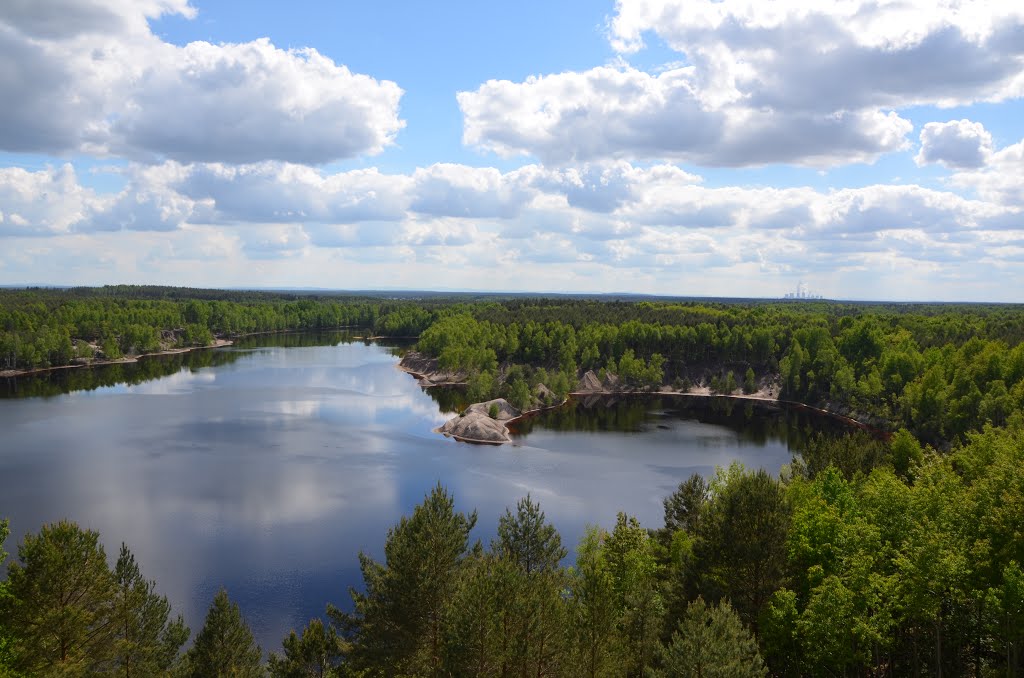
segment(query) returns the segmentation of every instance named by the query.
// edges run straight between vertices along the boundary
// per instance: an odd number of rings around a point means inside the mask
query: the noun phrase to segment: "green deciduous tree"
[[[596,527],[589,527],[577,548],[576,563],[571,578],[573,647],[573,664],[578,667],[580,675],[592,678],[623,675],[625,647],[618,629],[619,613],[614,576],[602,548],[602,531]]]
[[[14,673],[13,640],[12,634],[13,630],[9,628],[10,610],[8,606],[10,602],[10,597],[7,591],[7,580],[0,581],[0,678],[13,678],[16,674]],[[0,521],[0,567],[6,562],[7,554],[4,549],[4,543],[9,534],[9,522],[5,519]]]
[[[754,393],[757,389],[756,377],[752,368],[748,367],[745,373],[743,388],[744,393],[749,394]]]
[[[619,631],[626,644],[626,671],[631,675],[638,675],[651,660],[656,650],[662,625],[665,606],[658,584],[661,568],[655,555],[655,543],[636,518],[619,513],[615,528],[605,539],[603,546],[608,567],[613,579],[619,616]]]
[[[893,466],[897,474],[904,478],[912,479],[912,470],[923,461],[923,451],[921,445],[911,433],[905,429],[900,429],[894,433],[890,441],[891,455]]]

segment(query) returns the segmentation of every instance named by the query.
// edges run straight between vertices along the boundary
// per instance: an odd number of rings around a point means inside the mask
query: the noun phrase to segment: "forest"
[[[663,523],[649,526],[621,513],[614,525],[592,526],[577,544],[566,544],[530,495],[499,517],[495,539],[486,544],[473,537],[478,515],[458,512],[450,492],[438,485],[385,535],[382,561],[359,553],[363,585],[346,600],[325,601],[324,613],[271,648],[260,648],[227,590],[215,595],[205,620],[181,620],[124,544],[112,567],[97,533],[68,522],[45,525],[13,547],[0,588],[0,676],[157,675],[197,676],[1024,676],[1024,307],[997,305],[916,305],[797,302],[406,297],[307,295],[120,287],[93,290],[0,290],[0,367],[23,369],[82,361],[83,343],[106,356],[144,352],[160,341],[197,345],[250,332],[359,326],[379,335],[417,337],[416,350],[465,375],[470,398],[501,395],[523,403],[538,383],[566,394],[588,369],[635,391],[703,385],[718,393],[742,393],[775,384],[782,399],[838,410],[874,424],[880,432],[813,437],[778,475],[733,465],[708,478],[694,474],[665,499]]]
[[[781,399],[817,406],[861,419],[889,432],[904,427],[925,443],[944,449],[987,424],[1003,427],[1024,410],[1024,307],[1005,305],[720,301],[607,301],[583,298],[401,296],[397,297],[226,291],[134,286],[100,288],[0,290],[0,371],[46,368],[211,343],[214,338],[233,338],[249,333],[358,327],[380,336],[417,337],[417,350],[465,376],[471,401],[501,396],[520,407],[530,406],[539,382],[560,397],[575,389],[583,371],[614,375],[620,388],[641,390],[669,386],[682,391],[701,384],[714,393],[744,393],[772,383]]]

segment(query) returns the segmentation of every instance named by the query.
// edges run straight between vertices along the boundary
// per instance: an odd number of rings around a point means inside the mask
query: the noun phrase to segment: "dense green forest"
[[[386,535],[383,562],[360,554],[363,584],[346,610],[328,603],[324,615],[286,637],[266,662],[238,608],[221,590],[187,652],[181,652],[190,631],[144,576],[125,545],[111,569],[96,533],[62,521],[25,536],[0,588],[0,675],[361,676],[656,676],[1020,675],[1024,668],[1024,430],[987,427],[947,454],[925,449],[905,430],[884,443],[861,434],[820,440],[778,478],[733,465],[707,480],[695,474],[664,501],[664,524],[648,527],[621,513],[613,526],[590,528],[576,546],[574,565],[565,567],[567,549],[537,503],[526,497],[502,516],[491,544],[473,539],[477,516],[455,511],[453,497],[439,485]]]
[[[663,525],[641,525],[629,515],[586,532],[569,567],[558,532],[528,496],[499,520],[496,539],[484,545],[472,537],[478,516],[455,511],[452,497],[440,486],[386,534],[383,561],[360,555],[363,587],[290,636],[265,661],[237,606],[221,591],[186,653],[189,631],[124,548],[111,568],[97,534],[68,522],[45,526],[19,543],[0,588],[0,676],[70,675],[475,676],[826,676],[1023,675],[1024,665],[1024,309],[1017,306],[845,304],[827,302],[625,301],[562,298],[400,299],[122,287],[97,289],[0,291],[0,369],[67,364],[91,350],[107,357],[261,331],[359,326],[378,334],[418,337],[416,350],[466,379],[469,398],[503,395],[519,405],[529,404],[540,382],[559,394],[573,390],[586,370],[624,389],[708,387],[722,394],[775,387],[782,398],[850,413],[887,430],[892,435],[813,436],[778,477],[732,465],[709,480],[694,475],[666,499]]]
[[[481,303],[438,319],[421,334],[418,349],[437,358],[441,367],[467,372],[473,398],[501,394],[520,406],[528,405],[532,388],[541,380],[558,394],[571,389],[583,369],[616,376],[620,386],[651,389],[669,383],[682,391],[700,382],[719,394],[755,390],[767,381],[777,383],[781,398],[844,412],[891,430],[903,426],[933,445],[945,445],[986,424],[1004,425],[1024,407],[1024,308],[1003,306],[899,305],[868,305],[819,303],[618,303],[517,300],[504,303]]]
[[[890,430],[905,427],[926,443],[944,447],[989,423],[1000,427],[1024,410],[1024,307],[1002,305],[864,304],[822,302],[606,301],[583,298],[479,298],[426,296],[422,298],[200,290],[181,288],[118,286],[105,288],[0,290],[0,370],[60,366],[101,357],[110,359],[175,347],[208,345],[214,337],[228,338],[255,332],[363,327],[378,335],[418,337],[417,350],[436,358],[441,368],[462,373],[474,401],[501,395],[522,408],[534,403],[536,384],[543,383],[559,397],[575,389],[583,371],[594,370],[602,380],[612,375],[619,388],[649,389],[667,385],[682,391],[701,384],[716,393],[753,392],[770,383],[781,398],[844,412]]]

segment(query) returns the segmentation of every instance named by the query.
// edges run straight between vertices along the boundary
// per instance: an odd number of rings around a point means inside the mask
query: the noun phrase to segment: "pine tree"
[[[299,637],[293,630],[283,642],[284,655],[280,656],[272,653],[269,658],[268,668],[271,678],[325,678],[339,675],[338,668],[344,649],[344,642],[338,637],[336,629],[331,625],[326,625],[319,619],[312,619]]]
[[[509,674],[511,667],[515,666],[515,631],[521,620],[521,606],[516,603],[518,594],[525,585],[525,575],[514,562],[491,553],[476,553],[467,558],[451,603],[445,630],[445,670],[449,675],[483,677]]]
[[[565,586],[565,578],[559,562],[567,555],[556,528],[546,521],[543,511],[528,497],[519,500],[515,516],[508,509],[499,521],[498,540],[492,543],[492,550],[501,558],[509,562],[519,570],[514,587],[505,601],[502,615],[505,622],[504,634],[510,647],[512,665],[518,667],[521,672],[534,676],[550,674],[561,657],[566,643],[565,631],[567,610],[561,593]]]
[[[535,502],[528,495],[517,503],[517,510],[514,516],[508,508],[499,520],[498,539],[492,546],[493,550],[503,557],[508,558],[519,564],[528,575],[538,571],[548,571],[557,569],[561,560],[566,557],[568,551],[562,546],[560,536],[554,526],[546,522],[545,514]]]
[[[16,652],[15,668],[31,675],[77,675],[95,672],[108,664],[114,652],[114,607],[116,596],[115,585],[97,532],[83,529],[68,520],[44,526],[37,535],[27,534],[18,549],[19,561],[9,563],[7,587],[10,597],[5,611]]]
[[[14,675],[13,641],[12,630],[6,623],[11,617],[9,606],[11,599],[7,591],[7,581],[0,581],[0,678]],[[0,567],[6,561],[7,555],[4,549],[4,543],[9,533],[9,522],[5,519],[0,521]]]
[[[230,601],[226,591],[222,588],[216,595],[206,617],[203,628],[197,635],[193,646],[186,655],[186,675],[195,678],[219,678],[228,677],[253,678],[264,675],[261,663],[262,652],[242,616],[238,605]]]
[[[702,475],[694,473],[687,480],[680,483],[674,493],[663,500],[665,527],[668,538],[677,530],[684,530],[691,533],[695,532],[698,524],[701,511],[708,500],[709,485]]]
[[[729,598],[744,621],[756,628],[757,618],[773,592],[781,586],[785,572],[787,553],[786,540],[791,520],[791,508],[781,483],[762,469],[752,472],[746,471],[741,464],[735,463],[727,470],[722,470],[712,483],[712,497],[701,513],[694,550],[697,568],[700,573],[700,590],[711,599]]]
[[[738,616],[727,602],[723,600],[717,607],[707,606],[699,596],[688,608],[668,646],[660,650],[662,668],[647,671],[651,678],[671,677],[686,678],[690,677],[711,678],[759,678],[767,675],[767,671],[758,653],[757,645],[750,631],[744,627]]]
[[[154,593],[155,583],[144,579],[134,557],[123,543],[114,571],[117,593],[115,612],[116,660],[117,674],[129,678],[133,676],[151,676],[168,670],[176,659],[180,648],[189,637],[189,630],[180,615],[173,621],[169,620],[171,607],[166,597]]]
[[[466,554],[469,533],[476,523],[477,515],[455,512],[453,499],[439,483],[409,517],[404,517],[389,531],[385,547],[385,564],[379,564],[361,552],[360,563],[366,590],[364,594],[353,591],[354,613],[346,616],[335,609],[330,610],[331,616],[341,620],[353,640],[351,660],[356,668],[395,674],[436,674],[441,668],[445,625],[450,601],[457,586],[460,567]]]

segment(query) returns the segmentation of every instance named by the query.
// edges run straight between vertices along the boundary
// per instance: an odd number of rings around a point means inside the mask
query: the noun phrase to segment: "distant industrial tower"
[[[785,294],[784,299],[801,300],[815,300],[824,298],[820,295],[810,293],[808,286],[803,281],[799,281],[795,292],[792,292]]]

